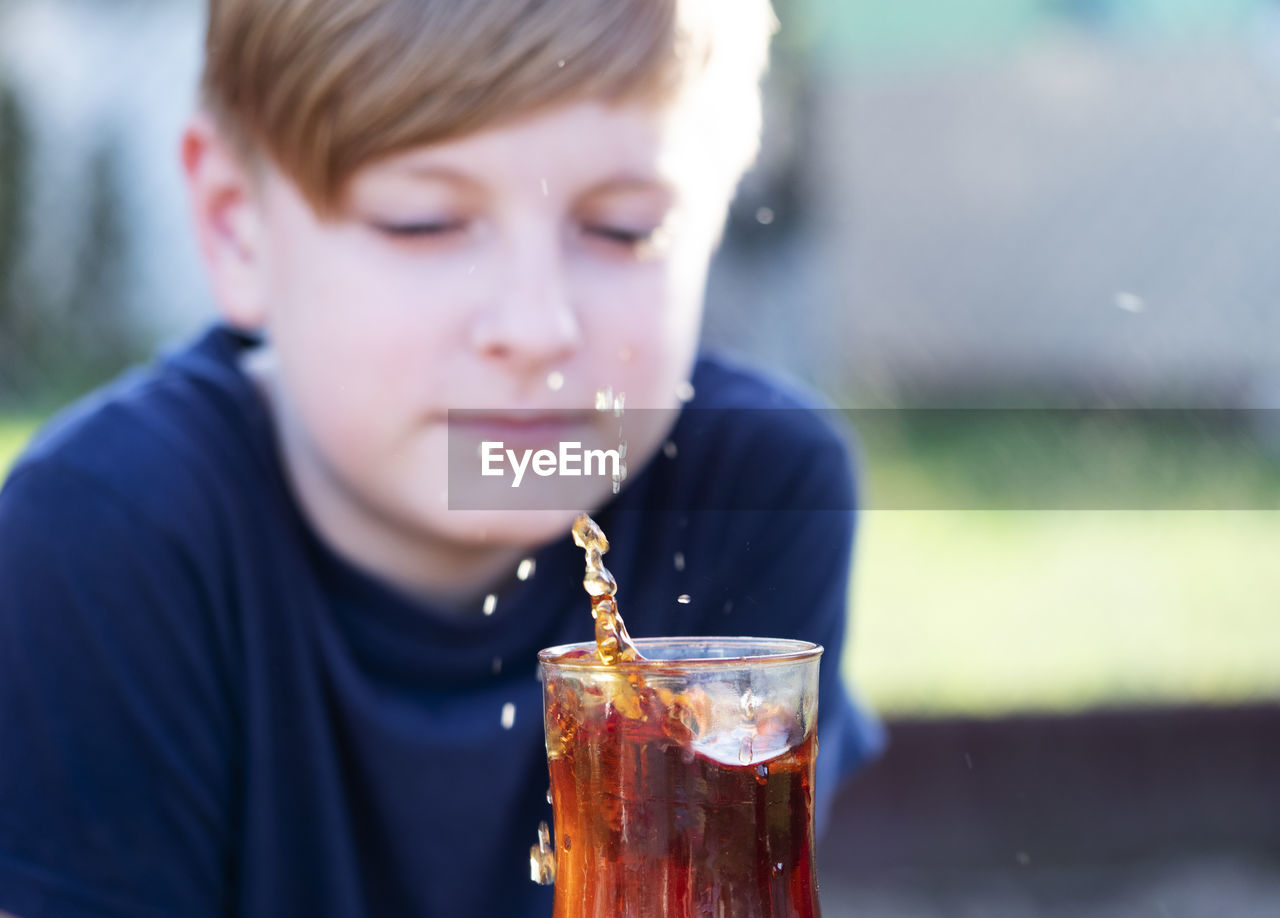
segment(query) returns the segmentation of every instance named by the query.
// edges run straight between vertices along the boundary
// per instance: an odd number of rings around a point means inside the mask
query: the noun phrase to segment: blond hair
[[[243,156],[251,160],[265,153],[299,188],[319,213],[333,212],[348,179],[364,164],[413,147],[455,138],[543,108],[583,100],[671,102],[696,83],[734,118],[733,168],[741,174],[754,158],[759,140],[759,81],[766,64],[768,42],[776,24],[767,0],[211,0],[201,100]]]

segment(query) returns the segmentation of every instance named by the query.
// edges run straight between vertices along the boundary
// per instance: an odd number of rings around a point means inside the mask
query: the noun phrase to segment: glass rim
[[[738,652],[720,656],[691,656],[656,658],[605,664],[594,653],[596,646],[595,640],[558,645],[541,650],[538,654],[540,664],[558,669],[589,670],[708,670],[790,664],[818,659],[824,652],[823,646],[813,642],[794,639],[739,636],[674,636],[633,638],[633,642],[643,655],[646,647],[657,649],[682,644],[711,645]],[[565,654],[584,649],[594,652],[588,656],[565,658]]]

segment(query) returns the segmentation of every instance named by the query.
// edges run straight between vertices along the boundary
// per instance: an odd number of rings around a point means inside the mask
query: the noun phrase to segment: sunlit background
[[[769,89],[765,156],[744,187],[710,286],[707,337],[818,387],[861,431],[864,512],[851,603],[853,638],[843,661],[852,683],[892,722],[895,751],[846,794],[821,875],[831,915],[1147,916],[1280,914],[1280,376],[1280,2],[1242,0],[775,0],[782,23]],[[75,395],[208,321],[210,310],[181,199],[175,138],[192,100],[204,6],[192,0],[0,0],[0,475],[39,421]],[[1123,420],[1100,433],[1098,408]]]

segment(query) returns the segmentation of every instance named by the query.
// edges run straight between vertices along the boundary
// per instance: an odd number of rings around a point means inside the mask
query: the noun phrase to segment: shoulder
[[[693,378],[694,396],[682,412],[673,436],[675,447],[685,458],[683,474],[696,477],[708,499],[698,502],[709,509],[712,498],[721,505],[714,509],[738,509],[744,500],[753,509],[810,509],[853,510],[855,501],[854,440],[843,414],[818,395],[799,384],[762,371],[720,354],[703,354],[698,361]]]

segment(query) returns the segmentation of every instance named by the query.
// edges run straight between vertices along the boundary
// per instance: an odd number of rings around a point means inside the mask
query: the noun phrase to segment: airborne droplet
[[[504,729],[510,729],[513,727],[515,718],[515,706],[512,702],[508,702],[503,705],[501,713],[501,724]]]
[[[674,555],[674,567],[677,572],[685,570],[685,558],[682,552],[676,552]]]
[[[756,213],[756,218],[759,223],[763,225],[768,225],[773,222],[775,215],[773,210],[768,207],[759,207]]]
[[[694,388],[690,382],[682,382],[675,388],[675,396],[680,402],[685,403],[691,401],[694,397]]]
[[[1137,314],[1143,312],[1146,307],[1145,300],[1140,296],[1131,292],[1123,291],[1115,293],[1114,302],[1115,306],[1123,311],[1133,314]]]
[[[608,411],[612,408],[613,400],[613,391],[611,386],[606,386],[596,391],[594,407],[596,411]]]
[[[677,597],[677,602],[681,604],[689,604],[691,601],[691,596],[688,594],[682,594]]]
[[[559,371],[551,371],[546,378],[546,383],[549,389],[553,391],[559,391],[563,387],[565,380],[563,374]]]
[[[526,581],[534,574],[536,563],[534,559],[530,558],[525,558],[518,564],[516,575],[518,580],[522,581]]]
[[[490,616],[495,612],[497,601],[497,595],[491,593],[486,596],[483,602],[482,611],[485,616]]]
[[[491,664],[492,672],[495,676],[501,672],[503,663],[501,657],[494,657]]]
[[[676,444],[672,441],[667,441],[662,448],[663,454],[669,459],[674,459],[678,452]]]

